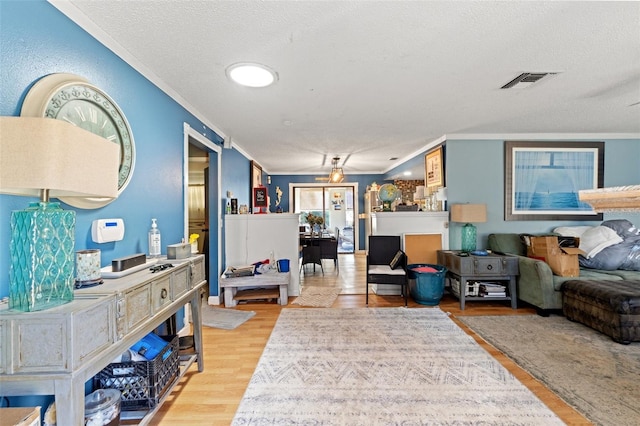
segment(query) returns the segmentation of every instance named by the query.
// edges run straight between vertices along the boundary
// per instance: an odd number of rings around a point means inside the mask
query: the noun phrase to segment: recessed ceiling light
[[[277,73],[269,68],[263,65],[255,63],[237,63],[230,66],[226,69],[226,75],[233,81],[241,85],[249,87],[266,87],[276,82],[278,78]]]

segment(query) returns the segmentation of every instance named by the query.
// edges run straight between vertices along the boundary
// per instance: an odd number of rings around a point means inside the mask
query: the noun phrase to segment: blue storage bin
[[[445,283],[445,278],[447,270],[444,266],[432,264],[411,264],[407,266],[407,271],[409,282],[410,293],[413,299],[418,303],[424,305],[433,306],[438,305],[444,293]],[[434,271],[419,271],[418,268],[429,268]]]

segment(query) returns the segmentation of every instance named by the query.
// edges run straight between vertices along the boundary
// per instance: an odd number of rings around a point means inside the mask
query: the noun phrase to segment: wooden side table
[[[447,267],[447,277],[459,280],[459,294],[454,294],[460,299],[460,309],[464,310],[466,301],[488,301],[505,300],[510,301],[512,309],[517,309],[516,278],[518,274],[518,260],[515,256],[492,254],[484,256],[478,256],[474,255],[462,256],[460,251],[441,250],[437,251],[437,264]],[[484,297],[477,295],[468,295],[468,282],[499,282],[508,285],[508,292],[506,297]]]

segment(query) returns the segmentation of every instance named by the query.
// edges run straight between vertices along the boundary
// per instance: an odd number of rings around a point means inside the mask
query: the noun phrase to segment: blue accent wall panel
[[[121,108],[129,121],[135,141],[136,161],[132,180],[117,200],[100,209],[87,210],[79,209],[63,204],[63,208],[75,210],[77,215],[75,249],[97,248],[101,250],[102,266],[110,265],[112,259],[131,254],[148,252],[147,234],[153,217],[157,218],[162,237],[163,255],[168,244],[180,242],[183,237],[183,149],[184,141],[183,126],[185,122],[215,143],[220,144],[222,139],[179,104],[47,2],[39,0],[31,1],[1,1],[0,8],[0,116],[18,116],[27,92],[38,79],[52,73],[72,73],[83,77],[106,92]],[[0,195],[0,297],[9,296],[9,265],[10,211],[24,209],[34,198]],[[123,241],[97,245],[91,241],[91,222],[99,218],[123,218],[126,230]],[[9,398],[12,406],[42,405],[44,413],[50,398],[31,397],[27,398]],[[213,243],[210,255],[217,260],[217,245]]]
[[[283,211],[287,212],[292,209],[291,200],[289,196],[289,183],[296,183],[305,184],[303,183],[321,184],[326,182],[316,181],[317,174],[311,175],[271,175],[271,183],[268,187],[269,195],[271,199],[271,210],[275,211],[276,187],[279,186],[283,193],[281,203]],[[380,184],[384,182],[382,174],[361,174],[357,175],[347,174],[343,183],[346,185],[358,183],[358,194],[355,194],[358,205],[358,211],[360,214],[364,213],[364,194],[368,185],[370,185],[374,182]],[[364,224],[364,220],[356,218],[356,225],[359,229],[359,238],[358,245],[354,248],[357,250],[364,250],[365,246]]]
[[[148,252],[147,234],[153,217],[157,218],[162,238],[163,255],[167,244],[180,242],[183,236],[183,123],[187,122],[193,128],[204,129],[205,136],[215,142],[222,140],[181,106],[126,63],[45,1],[1,1],[0,6],[0,50],[2,66],[0,70],[0,114],[4,116],[18,116],[25,96],[34,83],[43,76],[53,73],[64,72],[80,75],[109,94],[121,108],[129,121],[135,141],[136,161],[132,180],[117,200],[100,209],[87,210],[79,209],[63,204],[63,208],[77,210],[76,249],[97,248],[101,250],[102,266],[110,265],[111,259],[131,254]],[[33,198],[0,195],[0,240],[3,246],[0,255],[0,289],[0,296],[7,296],[9,291],[9,267],[10,211],[25,208]],[[123,217],[126,230],[124,240],[115,243],[97,244],[91,241],[91,222],[97,218]]]

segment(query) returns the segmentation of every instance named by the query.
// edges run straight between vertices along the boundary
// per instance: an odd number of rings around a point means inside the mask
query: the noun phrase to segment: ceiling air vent
[[[545,73],[523,73],[518,76],[512,80],[508,83],[501,87],[501,89],[508,89],[512,88],[521,89],[526,88],[537,82],[538,82],[546,77],[552,76],[557,73],[547,72]]]

